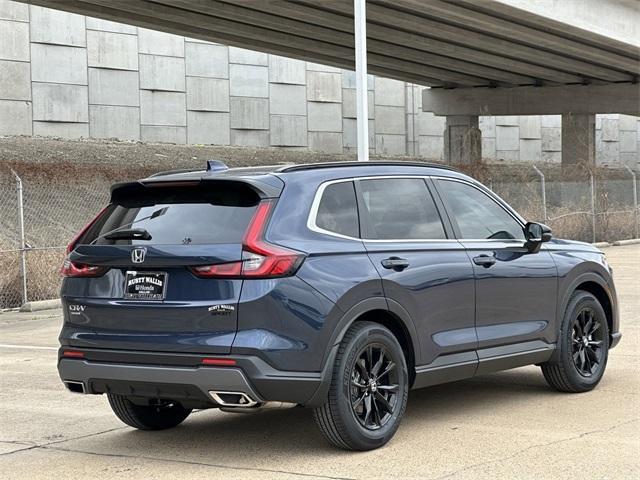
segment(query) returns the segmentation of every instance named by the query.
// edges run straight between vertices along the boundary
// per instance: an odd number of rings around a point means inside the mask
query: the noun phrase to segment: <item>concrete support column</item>
[[[481,139],[481,132],[479,128],[479,117],[476,115],[454,115],[446,117],[446,126],[444,134],[444,156],[446,164],[461,165],[476,165],[480,163],[482,158]]]
[[[581,113],[583,114],[562,114],[562,166],[566,167],[580,165],[595,165],[595,114]]]

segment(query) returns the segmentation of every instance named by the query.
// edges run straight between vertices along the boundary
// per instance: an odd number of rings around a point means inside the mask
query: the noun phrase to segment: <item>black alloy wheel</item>
[[[576,368],[582,376],[589,377],[595,374],[600,367],[602,359],[603,331],[602,325],[596,318],[596,314],[592,308],[586,307],[581,310],[574,320],[572,331],[572,357]]]
[[[352,410],[359,423],[364,427],[370,430],[376,430],[384,426],[392,416],[398,404],[398,393],[399,389],[398,376],[396,365],[386,351],[384,346],[380,344],[369,344],[358,355],[351,371],[351,380],[350,395]]]

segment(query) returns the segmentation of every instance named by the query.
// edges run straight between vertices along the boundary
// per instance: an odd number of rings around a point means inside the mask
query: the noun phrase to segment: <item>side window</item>
[[[446,235],[442,222],[433,199],[423,179],[377,179],[360,181],[364,206],[368,217],[367,222],[370,231],[365,235],[369,239],[391,240],[445,239]]]
[[[356,197],[353,182],[348,181],[329,185],[325,189],[319,205],[316,217],[316,224],[318,227],[328,231],[351,237],[359,237],[359,227]]]
[[[439,180],[439,185],[444,193],[450,213],[458,224],[462,239],[525,239],[522,227],[514,218],[489,196],[474,187],[460,182],[444,180]]]

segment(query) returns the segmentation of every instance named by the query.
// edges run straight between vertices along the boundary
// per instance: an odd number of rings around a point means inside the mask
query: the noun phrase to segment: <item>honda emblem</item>
[[[141,248],[135,248],[131,253],[131,259],[133,263],[143,263],[145,259],[147,249],[143,247]]]

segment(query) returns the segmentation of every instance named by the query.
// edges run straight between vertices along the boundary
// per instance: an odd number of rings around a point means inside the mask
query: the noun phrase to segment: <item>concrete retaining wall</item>
[[[355,152],[355,75],[350,71],[299,61],[28,5],[0,0],[0,135],[45,135],[69,138],[86,137],[178,143],[283,147],[334,153]],[[420,111],[422,87],[384,78],[369,77],[370,148],[372,153],[417,156],[436,159],[443,155],[444,118]],[[494,160],[559,162],[561,149],[560,116],[524,117],[481,117],[483,157]],[[635,117],[619,115],[597,116],[597,161],[601,164],[634,166],[639,161],[640,121]]]

